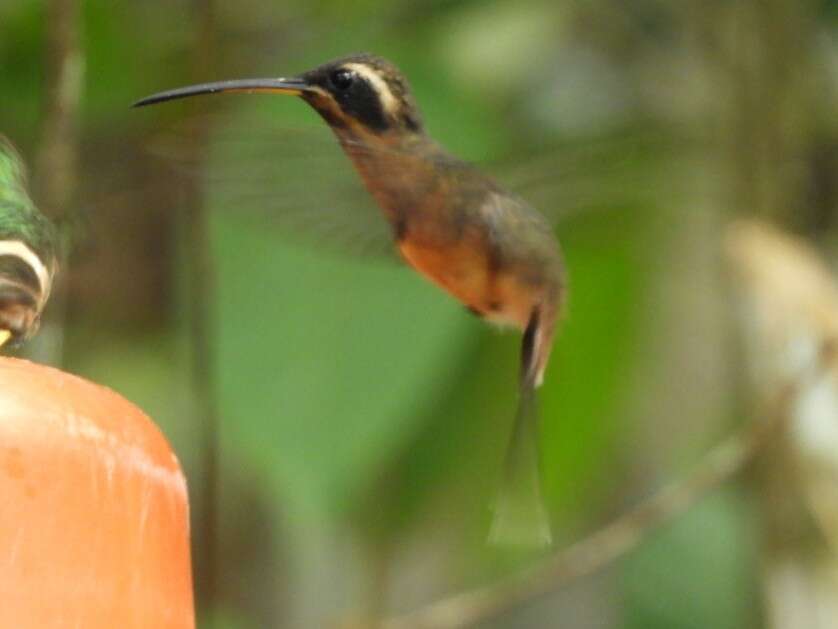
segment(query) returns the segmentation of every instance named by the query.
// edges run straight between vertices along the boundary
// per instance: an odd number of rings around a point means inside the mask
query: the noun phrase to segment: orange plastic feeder
[[[141,628],[184,629],[194,628],[188,521],[188,502],[185,480],[171,448],[154,423],[136,407],[112,391],[57,370],[16,359],[0,358],[0,627],[20,629],[62,627],[89,629]]]

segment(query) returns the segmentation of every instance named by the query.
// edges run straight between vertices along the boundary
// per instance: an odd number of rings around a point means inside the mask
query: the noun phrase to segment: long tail
[[[535,390],[541,376],[537,350],[542,332],[539,323],[539,312],[535,310],[524,334],[519,399],[511,437],[508,446],[501,483],[494,507],[494,514],[489,536],[490,544],[533,547],[550,545],[552,539],[549,520],[542,497],[538,437],[538,404]]]

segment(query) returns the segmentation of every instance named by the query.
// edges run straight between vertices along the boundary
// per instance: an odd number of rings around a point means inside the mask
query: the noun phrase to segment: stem
[[[45,88],[40,148],[36,163],[36,187],[39,207],[46,215],[60,224],[62,240],[67,240],[66,226],[73,215],[78,174],[79,104],[83,83],[85,60],[80,41],[80,7],[77,0],[51,0],[47,5],[46,27]],[[59,365],[62,361],[67,301],[67,287],[60,277],[68,277],[69,262],[66,243],[62,241],[59,245],[59,265],[62,272],[53,291],[52,299],[37,342],[31,345],[30,355],[34,360]]]
[[[198,506],[193,515],[195,579],[197,606],[199,613],[209,613],[219,600],[218,520],[219,456],[219,418],[217,410],[214,339],[215,272],[204,195],[199,183],[191,180],[183,213],[185,228],[183,236],[186,256],[189,303],[189,325],[192,389],[196,406],[196,427],[199,435],[200,475]],[[192,64],[192,74],[199,82],[206,68],[212,67],[215,48],[215,13],[213,0],[193,0],[193,10],[199,26]],[[196,155],[205,152],[210,129],[205,119],[195,130],[192,142]]]

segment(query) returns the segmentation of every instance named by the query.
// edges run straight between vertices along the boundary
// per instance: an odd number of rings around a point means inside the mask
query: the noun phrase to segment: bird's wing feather
[[[391,229],[326,125],[289,126],[227,114],[216,114],[209,120],[192,118],[152,137],[148,148],[187,177],[195,177],[204,188],[213,209],[231,211],[258,217],[265,225],[292,239],[356,256],[395,261],[399,259],[392,242]],[[649,196],[660,192],[659,164],[652,159],[664,155],[660,139],[646,133],[622,135],[594,142],[568,142],[531,153],[477,161],[476,166],[494,177],[498,184],[523,198],[554,224],[585,212],[614,208],[647,201]],[[206,143],[194,143],[194,127],[212,130]],[[353,147],[358,150],[398,151],[394,149]]]

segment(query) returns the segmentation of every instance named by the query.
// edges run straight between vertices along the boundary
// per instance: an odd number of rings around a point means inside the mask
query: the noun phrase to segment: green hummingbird
[[[293,78],[244,79],[203,84],[162,92],[137,101],[136,107],[202,94],[232,92],[298,95],[314,109],[330,127],[390,225],[395,246],[408,265],[463,303],[471,312],[492,323],[515,326],[523,331],[519,384],[519,404],[507,453],[503,476],[489,538],[497,543],[548,544],[551,538],[549,522],[541,496],[535,391],[542,382],[552,347],[555,327],[565,298],[564,264],[552,226],[535,210],[472,165],[454,157],[427,134],[407,80],[392,63],[372,54],[356,54],[329,62]]]
[[[10,141],[0,134],[0,346],[8,344],[15,346],[25,341],[37,330],[42,312],[49,297],[58,263],[56,230],[50,220],[37,209],[27,190],[26,169],[22,159]]]

